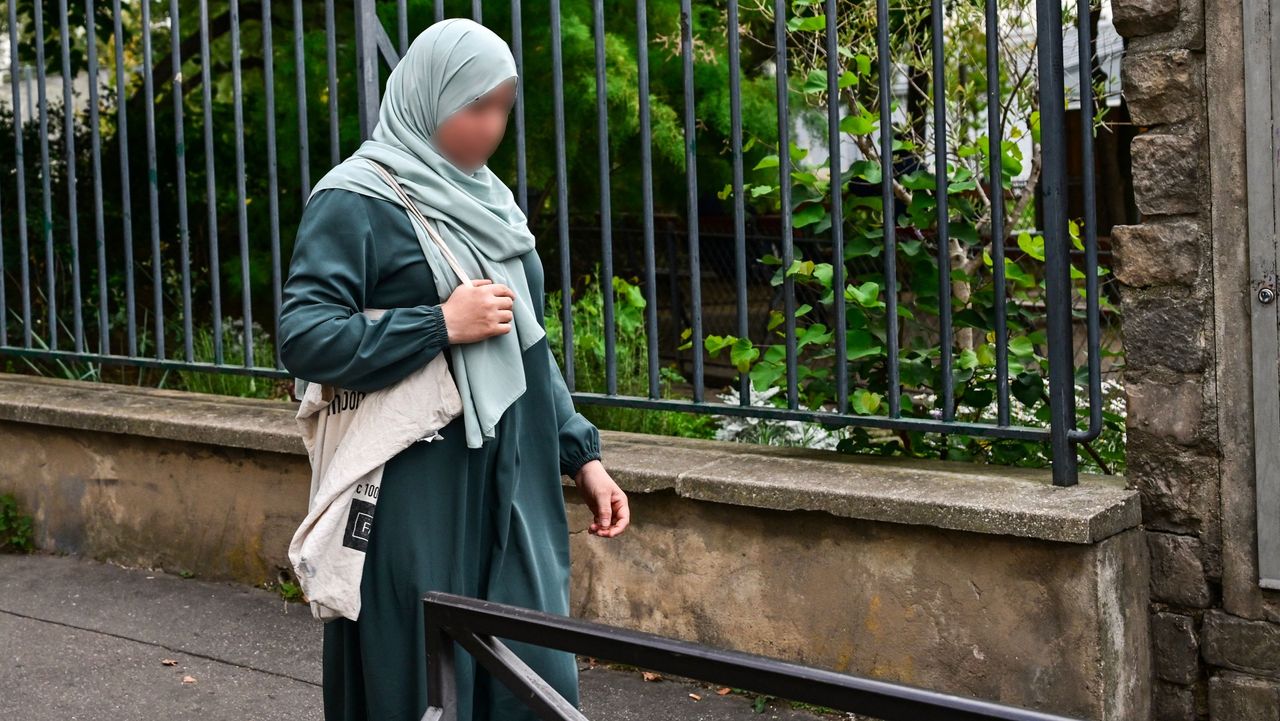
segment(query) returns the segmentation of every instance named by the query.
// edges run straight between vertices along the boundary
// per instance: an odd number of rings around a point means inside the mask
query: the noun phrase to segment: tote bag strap
[[[428,234],[441,250],[447,261],[461,280],[463,284],[470,285],[470,279],[446,244],[418,207],[408,196],[401,185],[385,167],[376,161],[365,158],[396,193],[411,214],[426,230]]]

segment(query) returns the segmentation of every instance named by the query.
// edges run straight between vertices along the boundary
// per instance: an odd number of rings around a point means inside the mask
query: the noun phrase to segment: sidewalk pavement
[[[239,584],[206,581],[145,569],[131,569],[78,557],[38,553],[30,555],[0,554],[0,718],[28,721],[149,721],[153,719],[215,721],[321,721],[321,625],[301,603],[286,603],[274,592]],[[717,695],[715,687],[677,679],[647,683],[638,672],[594,666],[579,656],[582,711],[592,721],[729,721],[750,719],[796,721],[844,719],[793,710],[785,703],[771,702],[761,714],[754,711],[750,699],[738,694]]]

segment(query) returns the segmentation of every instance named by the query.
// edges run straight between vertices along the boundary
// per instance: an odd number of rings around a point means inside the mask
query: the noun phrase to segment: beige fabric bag
[[[288,556],[314,617],[325,622],[340,617],[358,620],[362,572],[385,463],[415,441],[432,441],[443,437],[438,431],[462,412],[462,401],[442,351],[432,360],[396,383],[369,393],[315,383],[306,384],[296,417],[312,468],[308,513],[292,537]],[[377,167],[440,246],[463,282],[469,282],[446,246],[389,174]],[[387,309],[367,308],[361,311],[373,320],[381,316]]]

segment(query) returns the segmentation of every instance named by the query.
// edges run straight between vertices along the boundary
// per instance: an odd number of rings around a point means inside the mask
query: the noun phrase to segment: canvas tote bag
[[[296,417],[312,468],[308,513],[291,540],[288,555],[314,618],[326,621],[342,616],[357,621],[360,608],[360,583],[385,463],[411,443],[442,438],[438,430],[462,413],[461,399],[442,351],[420,368],[394,384],[370,393],[316,383],[306,384]],[[380,164],[370,161],[438,246],[463,283],[471,282],[447,246],[391,175]],[[387,309],[367,308],[361,311],[373,320],[381,316]]]

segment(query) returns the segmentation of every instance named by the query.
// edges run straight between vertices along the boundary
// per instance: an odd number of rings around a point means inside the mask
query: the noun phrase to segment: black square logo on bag
[[[351,503],[343,540],[343,546],[362,552],[366,552],[369,538],[371,532],[375,505],[354,497]]]

